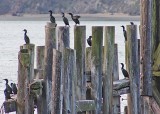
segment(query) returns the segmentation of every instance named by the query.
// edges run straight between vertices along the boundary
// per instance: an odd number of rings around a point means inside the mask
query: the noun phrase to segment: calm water
[[[0,21],[0,105],[3,103],[4,99],[4,93],[5,83],[3,80],[4,78],[8,78],[9,80],[9,82],[13,82],[17,83],[17,75],[18,65],[18,61],[17,56],[18,58],[18,53],[20,45],[24,44],[23,36],[24,32],[22,31],[24,28],[28,30],[28,35],[30,38],[31,43],[33,43],[37,46],[45,45],[44,44],[45,34],[45,30],[44,28],[46,24],[46,21]],[[124,44],[124,39],[122,29],[120,26],[130,24],[129,21],[81,21],[81,25],[86,25],[86,37],[88,38],[89,35],[91,35],[91,27],[94,26],[115,26],[115,34],[116,38],[115,41],[118,45],[118,51],[119,63],[125,61]],[[72,22],[70,22],[71,28],[70,27],[71,44],[71,48],[73,48],[73,27],[74,23]],[[63,22],[59,21],[56,23],[60,26],[64,26]],[[121,99],[122,108],[125,104],[126,106],[126,101],[122,101]],[[123,73],[119,72],[120,76],[120,78],[123,78],[122,74]],[[139,25],[140,21],[136,21],[135,24]],[[123,98],[125,98],[125,96],[120,97]]]

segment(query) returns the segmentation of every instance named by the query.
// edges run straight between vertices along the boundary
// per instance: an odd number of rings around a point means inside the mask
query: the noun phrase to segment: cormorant
[[[9,85],[8,83],[8,79],[2,79],[6,81],[6,91],[9,91],[6,93],[12,94],[12,89]]]
[[[132,22],[129,23],[132,25],[134,25],[134,23]]]
[[[77,15],[73,16],[73,14],[71,13],[67,13],[70,15],[71,15],[72,20],[74,21],[76,25],[81,23],[79,21],[78,19],[81,17]]]
[[[52,10],[47,11],[50,12],[50,19],[51,23],[55,23],[55,18],[52,14]]]
[[[25,32],[24,35],[24,39],[26,44],[30,44],[30,40],[28,36],[27,35],[27,30],[26,29],[22,30]]]
[[[126,42],[127,40],[127,33],[124,26],[123,25],[121,26],[123,29],[123,34]]]
[[[89,36],[89,38],[87,40],[88,45],[91,46],[92,46],[92,36]]]
[[[13,92],[13,94],[17,94],[17,88],[15,83],[11,83],[11,87]]]
[[[10,94],[10,93],[7,89],[7,88],[4,90],[5,100],[11,99]]]
[[[64,13],[62,12],[61,11],[62,15],[63,21],[67,27],[67,24],[69,27],[69,22],[67,18],[66,18]]]
[[[121,66],[121,70],[125,78],[129,78],[129,74],[128,73],[124,68],[124,64],[122,63],[121,62],[122,68]]]

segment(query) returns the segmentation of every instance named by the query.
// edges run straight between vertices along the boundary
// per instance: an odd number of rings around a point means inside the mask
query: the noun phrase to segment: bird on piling
[[[6,91],[7,90],[9,94],[12,94],[12,89],[9,85],[8,83],[8,79],[2,79],[6,81],[6,85],[5,83],[6,87]]]
[[[74,17],[72,13],[68,13],[71,17],[73,21],[74,21],[76,25],[81,23],[79,21],[80,16],[76,15]]]
[[[7,88],[4,90],[5,100],[11,99],[10,94],[10,93],[7,89]]]
[[[121,26],[123,29],[123,34],[126,42],[127,40],[127,33],[124,26],[123,25]]]
[[[55,23],[56,22],[55,18],[52,14],[52,10],[47,11],[50,12],[50,19],[51,23]]]
[[[119,63],[122,65],[121,70],[125,78],[129,78],[129,74],[128,73],[124,68],[124,64],[123,63]]]
[[[62,12],[61,12],[63,20],[63,21],[65,24],[65,26],[69,26],[69,22],[67,18],[66,18],[64,13]]]
[[[132,22],[129,23],[132,25],[134,25],[134,23]]]
[[[87,40],[88,45],[91,46],[92,46],[92,36],[89,36],[89,38]]]
[[[11,83],[11,87],[13,92],[13,94],[17,94],[17,88],[15,83]]]
[[[27,30],[26,29],[22,30],[25,32],[24,35],[24,39],[26,44],[30,44],[30,40],[28,36],[27,35]]]

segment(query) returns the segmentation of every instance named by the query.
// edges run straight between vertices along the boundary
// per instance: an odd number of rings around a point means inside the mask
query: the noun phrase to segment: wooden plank
[[[130,88],[128,87],[124,88],[122,88],[118,90],[113,90],[113,95],[114,97],[119,96],[125,94],[130,93]]]
[[[52,103],[51,103],[52,87],[52,69],[53,53],[53,48],[56,48],[56,29],[55,24],[51,23],[47,23],[47,25],[45,27],[45,47],[44,62],[45,66],[44,64],[44,74],[45,84],[44,82],[45,92],[44,90],[45,95],[43,97],[46,101],[43,108],[43,114],[46,113],[46,114],[50,114],[51,112]]]
[[[101,26],[93,26],[92,29],[92,48],[91,65],[91,75],[92,81],[91,86],[92,90],[91,91],[92,97],[95,101],[96,109],[94,112],[94,114],[99,114],[101,113],[101,109],[102,103],[101,105],[102,99],[102,51],[103,35],[103,27]]]
[[[76,94],[75,92],[76,88],[75,86],[77,77],[76,76],[76,69],[75,64],[76,64],[75,60],[76,62],[75,55],[75,51],[76,50],[70,49],[65,48],[63,52],[64,56],[63,54],[63,66],[61,67],[65,68],[63,70],[63,87],[64,85],[63,90],[63,112],[61,113],[66,114],[70,113],[69,112],[73,114],[75,114],[75,94]]]
[[[104,90],[103,88],[104,93],[103,98],[103,113],[106,114],[111,114],[113,113],[112,106],[113,105],[112,101],[113,91],[112,93],[113,81],[113,74],[114,70],[113,72],[114,60],[114,50],[115,34],[115,27],[113,26],[106,26],[104,29],[104,61],[103,65],[104,69],[103,76],[104,74],[103,85]]]
[[[74,26],[74,48],[76,51],[76,59],[77,75],[77,87],[76,92],[77,90],[76,96],[77,94],[76,98],[77,97],[76,99],[78,100],[81,99],[85,99],[86,97],[86,84],[84,72],[85,72],[85,54],[86,42],[85,44],[86,40],[86,26]]]
[[[76,103],[76,111],[79,112],[88,111],[95,110],[96,105],[95,107],[95,101],[93,100],[77,100]]]
[[[26,97],[25,92],[25,84],[26,78],[28,74],[28,69],[30,61],[29,56],[28,50],[26,49],[21,49],[18,54],[18,61],[19,59],[18,64],[18,85],[17,100],[17,112],[15,113],[20,114],[25,114],[25,95]]]
[[[131,114],[140,114],[140,90],[139,92],[140,88],[139,84],[140,82],[140,70],[139,65],[138,48],[137,31],[137,26],[135,25],[127,25],[127,34],[128,42],[129,46],[128,44],[129,51],[128,51],[130,56],[129,61],[129,74],[130,84],[131,100],[132,104],[131,105],[132,109],[131,107]]]
[[[151,48],[152,48],[151,44],[152,40],[152,20],[151,22],[152,18],[152,2],[154,1],[150,0],[141,0],[141,15],[142,13],[141,18],[141,40],[142,38],[141,43],[141,53],[142,51],[141,56],[143,61],[142,62],[142,73],[141,71],[142,79],[142,88],[141,95],[150,96],[152,96],[152,83],[151,66],[151,56],[152,52]]]
[[[62,100],[62,95],[60,91],[61,89],[62,79],[61,75],[62,76],[61,72],[62,66],[62,54],[58,51],[54,49],[53,50],[53,58],[52,73],[52,93],[53,91],[52,98],[52,107],[51,114],[60,114],[62,109],[61,108],[62,103],[61,98]]]
[[[58,26],[57,30],[58,28],[58,50],[62,52],[64,47],[65,47],[69,48],[70,46],[70,40],[69,27],[63,26]]]

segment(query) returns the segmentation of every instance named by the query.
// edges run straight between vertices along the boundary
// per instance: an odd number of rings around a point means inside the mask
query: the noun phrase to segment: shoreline
[[[140,16],[131,16],[123,14],[113,14],[115,15],[111,14],[77,14],[81,16],[80,21],[140,21]],[[0,15],[0,21],[48,21],[49,19],[49,14],[25,14],[22,16],[13,16],[8,14],[6,15]],[[60,14],[53,14],[53,15],[56,19],[58,21],[62,21],[62,18]],[[66,14],[66,16],[70,22],[71,18],[70,16]]]

